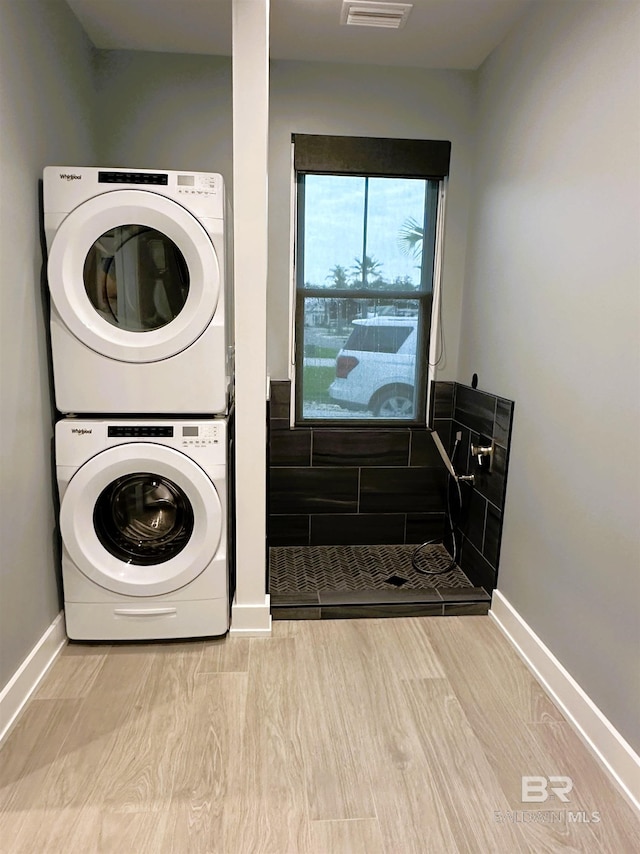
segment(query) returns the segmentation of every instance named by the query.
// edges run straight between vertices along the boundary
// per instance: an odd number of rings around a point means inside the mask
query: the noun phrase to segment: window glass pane
[[[306,297],[304,301],[303,355],[300,387],[302,395],[301,415],[306,419],[358,419],[362,420],[393,419],[416,420],[416,389],[420,388],[416,351],[419,333],[420,305],[419,300],[395,299],[328,298]],[[418,390],[417,400],[422,401],[422,394]]]
[[[146,226],[131,224],[116,227],[101,235],[92,246],[85,261],[83,273],[86,293],[99,315],[113,325],[130,332],[143,332],[159,328],[169,323],[180,313],[187,299],[189,288],[189,275],[185,259],[178,247],[164,234]]]
[[[404,290],[420,288],[427,180],[388,178],[369,178],[354,176],[306,175],[304,179],[304,230],[301,283],[306,287],[365,288]]]
[[[387,420],[424,423],[436,226],[439,184],[431,179],[306,173],[298,175],[296,354],[296,418],[303,421],[341,421],[352,418],[364,422]]]
[[[411,325],[392,325],[386,326],[357,324],[345,343],[344,348],[352,350],[361,350],[373,352],[396,353],[400,347],[408,337],[412,329]]]
[[[368,183],[367,216],[366,221],[366,257],[369,263],[369,286],[397,289],[419,288],[421,280],[422,234],[424,225],[426,180],[390,178],[369,178]]]
[[[304,211],[303,266],[302,281],[306,287],[348,287],[353,278],[355,267],[362,256],[364,231],[365,178],[356,176],[308,175],[304,177]]]

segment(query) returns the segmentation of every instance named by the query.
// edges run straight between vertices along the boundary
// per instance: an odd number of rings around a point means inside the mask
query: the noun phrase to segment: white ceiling
[[[533,0],[415,0],[405,28],[398,30],[340,25],[342,0],[271,0],[270,53],[272,58],[279,59],[476,70],[499,43]],[[225,55],[231,55],[231,0],[66,0],[96,48]]]

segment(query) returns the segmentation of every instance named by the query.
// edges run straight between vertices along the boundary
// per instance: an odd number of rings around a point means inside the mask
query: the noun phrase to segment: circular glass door
[[[184,256],[177,245],[162,232],[139,224],[127,224],[112,228],[98,237],[89,250],[84,263],[83,276],[85,291],[96,312],[106,321],[116,327],[131,332],[144,332],[160,328],[176,319],[184,307],[189,294],[189,272]]]
[[[161,563],[176,557],[186,545],[193,530],[194,518],[190,502],[182,489],[172,481],[152,473],[136,473],[118,478],[104,489],[96,502],[93,517],[95,531],[103,547],[119,560],[143,566]]]
[[[60,512],[60,528],[64,546],[75,566],[96,584],[108,590],[133,596],[151,596],[172,592],[191,582],[208,566],[218,550],[224,526],[224,512],[214,483],[200,466],[180,451],[150,442],[144,443],[132,442],[107,449],[88,460],[72,477],[62,497]]]
[[[129,362],[150,362],[170,358],[192,344],[209,325],[217,307],[222,283],[221,268],[213,241],[214,232],[222,238],[222,220],[209,220],[208,232],[199,220],[177,202],[149,191],[117,190],[94,197],[75,208],[61,223],[54,237],[48,259],[48,282],[53,303],[64,324],[73,335],[93,350],[109,358]]]

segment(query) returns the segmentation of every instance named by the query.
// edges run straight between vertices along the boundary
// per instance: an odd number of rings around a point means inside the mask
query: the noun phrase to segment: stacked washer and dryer
[[[228,509],[229,413],[233,366],[224,180],[219,174],[144,170],[49,167],[44,170],[43,195],[50,303],[51,349],[56,408],[62,415],[55,428],[55,455],[59,496],[65,617],[68,637],[80,640],[139,640],[223,635],[229,627],[229,514]]]

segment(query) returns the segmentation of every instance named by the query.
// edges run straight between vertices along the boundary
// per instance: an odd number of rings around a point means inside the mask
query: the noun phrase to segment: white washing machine
[[[56,423],[55,439],[57,479],[60,498],[60,529],[62,540],[62,569],[67,635],[73,640],[131,640],[219,636],[229,630],[229,591],[227,520],[227,423],[225,419],[187,420],[80,419],[68,418]]]
[[[225,225],[225,191],[222,176],[215,173],[64,167],[45,167],[43,183],[44,225],[48,251],[47,275],[51,299],[51,341],[56,407],[63,413],[102,414],[225,414],[232,373],[232,330],[230,312],[230,282]]]

